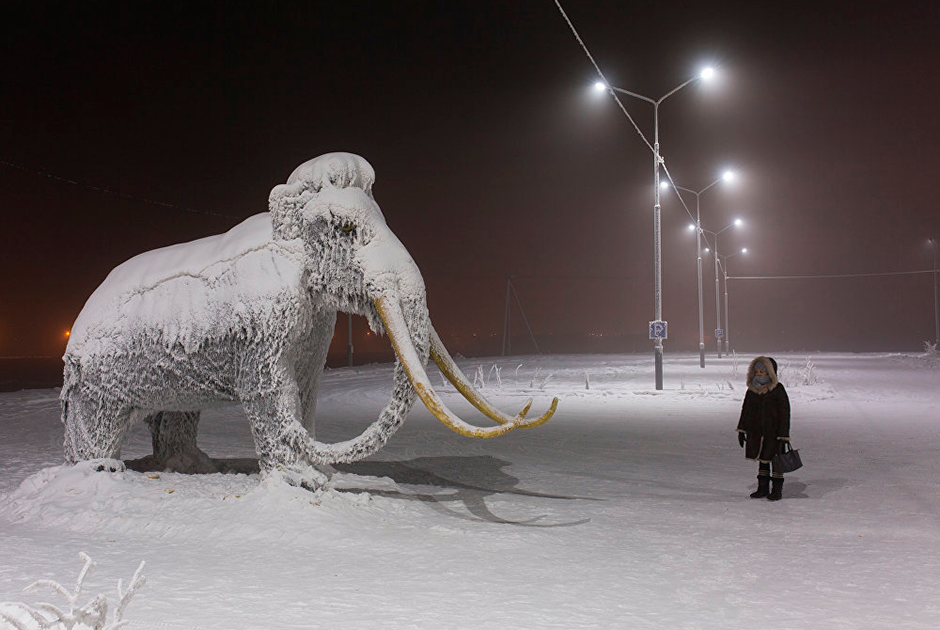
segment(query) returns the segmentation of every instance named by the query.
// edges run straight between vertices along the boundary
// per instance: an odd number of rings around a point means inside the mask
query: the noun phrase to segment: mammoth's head
[[[408,252],[388,226],[381,210],[371,194],[376,175],[371,165],[362,157],[348,153],[330,153],[305,162],[292,172],[286,184],[275,186],[268,199],[275,236],[281,239],[302,239],[308,252],[309,283],[312,290],[333,308],[365,316],[373,329],[381,331],[384,327],[374,304],[380,297],[400,303],[409,318],[426,319],[424,283],[419,270]]]
[[[275,238],[283,240],[301,239],[308,253],[307,267],[309,289],[333,309],[365,316],[374,331],[388,333],[399,362],[403,387],[396,387],[396,397],[409,398],[411,388],[440,420],[458,432],[475,437],[490,437],[518,427],[534,426],[548,420],[554,411],[557,399],[547,414],[535,420],[524,420],[529,405],[516,417],[509,417],[495,409],[480,396],[453,362],[430,323],[427,311],[424,281],[412,257],[388,226],[372,194],[375,175],[373,168],[365,159],[350,153],[330,153],[304,163],[291,174],[286,183],[274,187],[268,200]],[[424,370],[429,354],[458,389],[479,409],[502,426],[484,429],[467,425],[446,408],[434,392]]]

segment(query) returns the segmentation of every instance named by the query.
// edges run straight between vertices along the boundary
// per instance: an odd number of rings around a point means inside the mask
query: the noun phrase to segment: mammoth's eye
[[[344,223],[341,227],[342,231],[345,233],[349,233],[354,231],[355,230],[355,226],[353,223],[349,222],[350,223]]]

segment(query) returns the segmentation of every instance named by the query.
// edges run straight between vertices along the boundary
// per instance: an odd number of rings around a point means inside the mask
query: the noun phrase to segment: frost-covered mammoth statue
[[[374,170],[362,157],[336,152],[305,162],[270,193],[269,212],[253,216],[223,234],[147,252],[116,267],[85,304],[72,329],[64,360],[64,381],[61,396],[67,462],[117,457],[129,426],[144,418],[152,431],[155,466],[180,471],[213,470],[213,462],[195,445],[200,410],[234,401],[241,403],[249,420],[262,473],[281,473],[290,483],[322,485],[329,464],[359,460],[379,450],[402,423],[417,395],[440,421],[462,435],[484,439],[546,422],[556,410],[557,398],[542,417],[526,419],[531,399],[517,416],[506,416],[487,402],[455,365],[429,320],[423,279],[414,261],[388,226],[372,195]],[[318,389],[338,310],[365,316],[374,331],[387,333],[397,356],[393,394],[377,420],[356,438],[331,445],[314,440],[314,416]],[[424,368],[430,355],[459,392],[498,425],[485,428],[468,425],[447,408],[433,389]]]

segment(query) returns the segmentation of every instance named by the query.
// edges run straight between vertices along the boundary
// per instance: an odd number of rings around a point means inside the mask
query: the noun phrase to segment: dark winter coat
[[[784,385],[777,380],[777,364],[771,357],[759,356],[750,363],[747,374],[747,392],[745,396],[739,421],[737,431],[746,435],[745,454],[748,459],[756,459],[762,462],[770,462],[772,458],[789,439],[790,419],[790,408],[789,401]],[[770,381],[761,387],[752,381],[756,373],[754,366],[759,360],[765,365]]]

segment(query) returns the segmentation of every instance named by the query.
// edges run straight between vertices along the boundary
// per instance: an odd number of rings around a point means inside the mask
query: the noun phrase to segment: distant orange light
[[[65,331],[65,337],[69,337],[70,335],[70,331]]]

